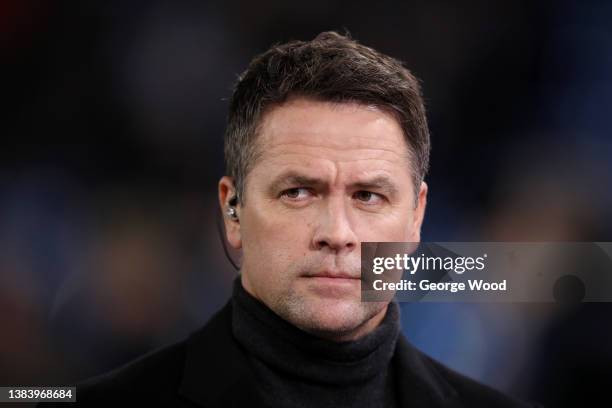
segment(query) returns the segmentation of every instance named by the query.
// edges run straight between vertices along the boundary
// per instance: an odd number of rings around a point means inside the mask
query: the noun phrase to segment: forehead
[[[258,146],[261,153],[258,162],[277,163],[284,161],[309,162],[316,159],[358,166],[402,167],[409,172],[410,155],[403,131],[398,122],[392,115],[378,108],[355,103],[335,103],[299,98],[268,110],[262,119],[259,130]]]

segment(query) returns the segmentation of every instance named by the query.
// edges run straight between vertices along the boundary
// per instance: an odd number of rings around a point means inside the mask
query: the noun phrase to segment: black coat
[[[116,370],[77,385],[77,406],[132,406],[205,407],[259,407],[255,380],[244,351],[233,337],[231,327],[231,301],[202,328],[183,341],[146,355]],[[400,335],[392,361],[397,371],[397,389],[400,407],[442,407],[446,408],[475,407],[516,408],[529,406],[453,371],[414,348],[404,336]],[[49,403],[40,406],[54,406]],[[56,404],[63,407],[68,405]]]

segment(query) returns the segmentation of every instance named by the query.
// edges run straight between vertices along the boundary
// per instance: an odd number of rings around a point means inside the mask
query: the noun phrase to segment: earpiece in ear
[[[239,219],[235,208],[233,207],[229,207],[226,211],[227,216],[232,219],[235,220]]]
[[[238,197],[234,196],[229,200],[229,206],[226,211],[227,216],[232,219],[234,220],[238,220],[238,216],[236,208],[235,208],[237,204],[237,198]]]

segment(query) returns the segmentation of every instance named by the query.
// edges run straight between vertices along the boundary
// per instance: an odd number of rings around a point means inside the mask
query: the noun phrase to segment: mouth
[[[360,289],[361,282],[360,277],[345,271],[322,271],[310,275],[304,276],[304,282],[307,286],[309,292],[319,298],[336,299],[334,300],[343,299],[354,298]]]
[[[361,286],[360,271],[351,271],[348,269],[321,269],[307,272],[303,275],[301,281],[307,293],[315,299],[325,299],[333,301],[354,301],[358,299]]]
[[[356,284],[360,282],[359,278],[334,277],[322,276],[310,276],[309,279],[311,282],[326,285],[351,286]]]
[[[331,281],[334,280],[343,280],[347,281],[354,280],[361,280],[359,275],[352,274],[346,271],[321,271],[306,277],[313,278],[326,279]]]
[[[345,271],[324,271],[306,276],[306,282],[309,282],[311,289],[322,294],[333,296],[340,296],[347,293],[352,293],[359,289],[361,280],[360,277]]]

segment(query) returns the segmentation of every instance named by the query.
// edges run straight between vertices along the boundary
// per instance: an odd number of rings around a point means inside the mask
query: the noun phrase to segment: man
[[[275,46],[255,58],[237,82],[231,101],[225,143],[227,175],[219,181],[219,198],[229,244],[243,253],[239,277],[235,282],[232,300],[190,339],[148,355],[120,369],[77,387],[77,401],[84,405],[127,402],[171,406],[231,407],[236,406],[308,407],[520,407],[524,404],[450,370],[412,347],[400,331],[398,306],[394,302],[360,302],[360,243],[364,241],[419,241],[428,190],[424,180],[428,167],[430,141],[419,83],[399,62],[335,32],[325,32],[308,42],[297,41]]]

